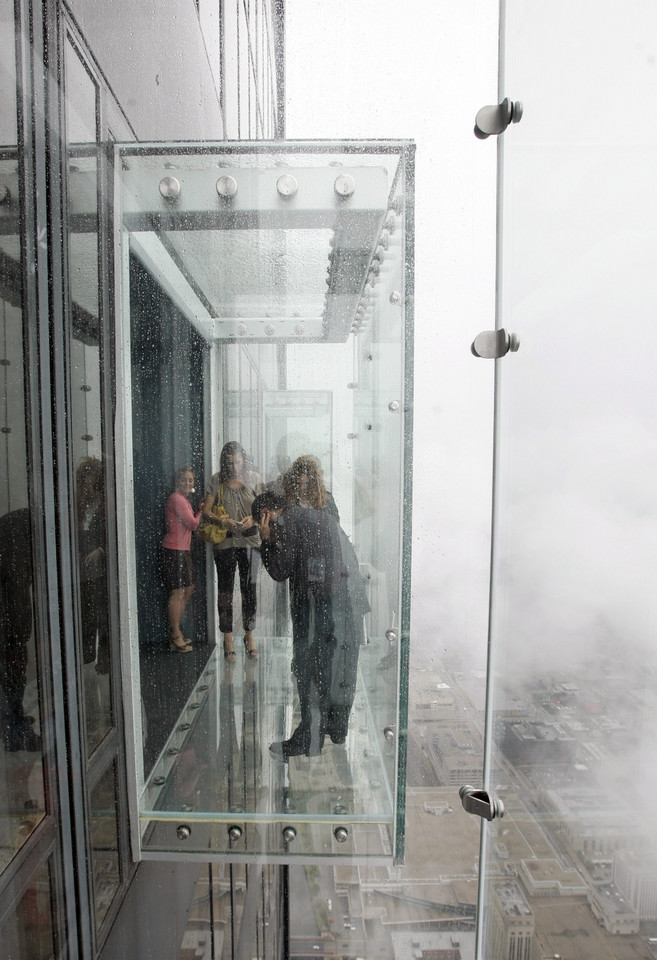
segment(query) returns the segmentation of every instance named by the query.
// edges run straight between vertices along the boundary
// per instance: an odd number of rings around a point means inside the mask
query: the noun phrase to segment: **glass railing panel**
[[[404,503],[409,503],[404,409],[411,409],[407,353],[412,343],[405,310],[404,264],[411,269],[403,198],[411,186],[402,144],[352,146],[342,153],[326,145],[255,147],[123,147],[119,152],[118,256],[122,307],[118,333],[124,361],[119,375],[122,490],[125,494],[123,621],[131,646],[133,681],[130,691],[137,743],[145,745],[134,770],[139,830],[145,855],[164,853],[224,857],[231,822],[253,838],[253,847],[276,856],[394,857],[396,851],[396,810],[404,784],[397,781],[400,707],[407,678],[401,670]],[[294,827],[296,839],[281,850],[280,830]],[[237,844],[231,854],[251,856]]]
[[[519,351],[498,361],[496,485],[487,784],[505,804],[504,819],[485,826],[481,956],[537,956],[590,957],[650,954],[654,932],[656,867],[650,786],[655,762],[655,594],[651,587],[657,511],[654,476],[657,455],[653,401],[656,285],[652,259],[657,218],[653,165],[655,130],[643,120],[652,107],[653,65],[643,46],[657,28],[654,4],[634,2],[629,17],[598,7],[595,17],[595,43],[573,46],[572,38],[588,34],[591,22],[583,10],[560,2],[541,8],[506,2],[505,95],[524,101],[523,120],[504,134],[500,295],[500,325],[519,337]],[[621,89],[624,106],[614,123],[607,122]],[[560,108],[565,98],[586,107],[573,113]],[[561,28],[568,17],[568,39]]]

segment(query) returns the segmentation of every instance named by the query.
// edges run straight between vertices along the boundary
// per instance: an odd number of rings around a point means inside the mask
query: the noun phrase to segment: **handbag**
[[[221,543],[226,537],[228,531],[223,526],[210,520],[207,516],[203,515],[197,528],[197,535],[205,541],[214,544]],[[218,491],[218,498],[211,511],[213,517],[219,520],[229,517],[228,513],[223,505],[223,484],[221,484]]]

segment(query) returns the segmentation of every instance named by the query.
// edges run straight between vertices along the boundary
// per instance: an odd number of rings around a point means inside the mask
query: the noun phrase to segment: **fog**
[[[494,325],[495,141],[479,142],[473,135],[474,116],[483,104],[495,102],[497,79],[497,4],[478,0],[444,8],[426,2],[405,6],[394,2],[322,3],[317,0],[292,0],[286,4],[287,68],[287,137],[292,138],[409,138],[416,142],[416,260],[412,647],[414,658],[439,658],[444,650],[460,650],[473,665],[484,666],[486,653],[491,471],[493,364],[473,357],[469,347],[477,333]]]

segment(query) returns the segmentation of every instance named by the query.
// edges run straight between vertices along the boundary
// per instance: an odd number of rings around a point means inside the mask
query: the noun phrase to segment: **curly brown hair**
[[[309,455],[302,455],[295,460],[291,466],[282,476],[282,484],[285,498],[292,503],[302,500],[308,503],[315,509],[323,509],[327,504],[328,500],[327,493],[320,464],[316,457]],[[301,477],[307,478],[307,483],[302,485]]]

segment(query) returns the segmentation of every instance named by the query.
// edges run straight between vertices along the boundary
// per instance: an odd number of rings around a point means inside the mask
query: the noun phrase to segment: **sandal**
[[[254,645],[249,647],[248,642],[246,637],[244,637],[244,642],[246,657],[252,660],[258,660],[258,652]]]
[[[192,652],[192,648],[182,635],[175,636],[171,634],[169,636],[170,650],[173,652],[184,653],[188,653]]]
[[[226,642],[224,639],[224,658],[226,661],[233,662],[236,660],[236,653],[234,649],[235,648],[227,649]]]

